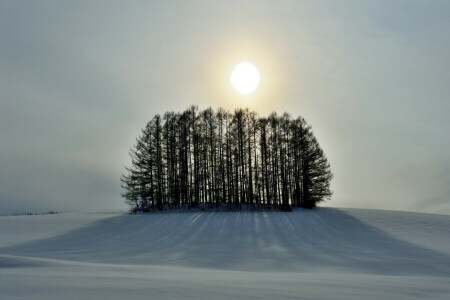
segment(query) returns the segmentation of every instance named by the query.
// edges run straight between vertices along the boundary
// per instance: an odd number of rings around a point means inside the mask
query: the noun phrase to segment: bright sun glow
[[[253,92],[258,86],[260,81],[260,75],[257,69],[251,64],[247,62],[242,62],[236,66],[231,74],[231,82],[234,88],[239,92],[243,94],[249,94]]]

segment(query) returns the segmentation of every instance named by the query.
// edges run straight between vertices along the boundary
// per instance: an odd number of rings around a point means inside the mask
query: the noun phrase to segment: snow
[[[320,208],[313,210],[297,210],[289,212],[170,212],[132,215],[121,213],[79,213],[37,216],[0,217],[0,298],[13,299],[43,298],[48,299],[148,298],[163,299],[183,298],[200,299],[244,298],[361,299],[450,299],[450,216],[392,211],[352,209]]]

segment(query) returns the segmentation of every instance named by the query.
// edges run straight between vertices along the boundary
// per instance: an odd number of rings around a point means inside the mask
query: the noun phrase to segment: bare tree
[[[143,130],[130,151],[131,165],[121,177],[124,198],[133,210],[152,207],[162,210],[164,206],[183,205],[196,206],[202,203],[219,204],[219,203],[278,206],[282,209],[289,209],[291,205],[312,208],[319,202],[331,196],[329,185],[333,176],[328,162],[311,128],[302,117],[293,119],[286,113],[280,116],[274,113],[267,118],[258,118],[256,113],[237,108],[232,114],[222,109],[215,112],[210,108],[200,112],[194,105],[187,110],[181,113],[167,112],[163,117],[156,115]]]

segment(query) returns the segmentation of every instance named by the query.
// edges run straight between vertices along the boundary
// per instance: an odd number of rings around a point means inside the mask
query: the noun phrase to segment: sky
[[[122,198],[119,178],[125,167],[130,164],[129,151],[140,131],[153,116],[170,110],[181,111],[193,104],[201,109],[222,107],[231,111],[240,107],[247,107],[262,116],[275,112],[304,117],[312,127],[330,163],[334,176],[331,187],[335,194],[323,206],[387,209],[450,214],[450,1],[94,1],[15,1],[1,0],[0,5],[0,215],[23,212],[68,211],[88,211],[126,209]],[[241,61],[249,61],[260,71],[260,85],[254,93],[244,96],[233,90],[229,78],[234,67]]]

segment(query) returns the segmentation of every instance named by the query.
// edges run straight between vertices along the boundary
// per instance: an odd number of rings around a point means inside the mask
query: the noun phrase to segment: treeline
[[[314,207],[317,203],[331,196],[329,185],[333,176],[326,158],[309,125],[300,117],[293,119],[286,113],[280,116],[274,113],[266,118],[258,117],[255,113],[248,110],[238,109],[231,113],[222,109],[214,111],[210,108],[199,112],[197,107],[193,106],[181,113],[167,112],[164,116],[156,115],[146,126],[130,151],[132,163],[121,178],[124,191],[123,196],[132,209],[143,207],[153,207],[160,210],[165,206],[183,206],[194,207],[202,203],[217,204],[255,204],[288,208],[292,205],[308,208]]]

